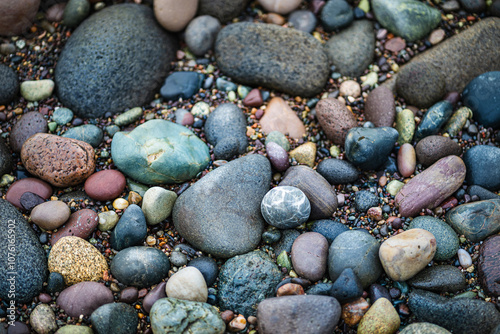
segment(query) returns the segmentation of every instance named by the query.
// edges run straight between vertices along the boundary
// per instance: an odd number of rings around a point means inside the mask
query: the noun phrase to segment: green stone
[[[396,196],[397,194],[401,189],[404,185],[404,183],[400,181],[396,180],[393,180],[389,182],[389,183],[386,187],[387,191],[393,196]]]
[[[370,5],[368,0],[361,0],[358,6],[361,9],[366,13],[368,13],[370,10]]]
[[[204,102],[199,102],[195,104],[191,110],[191,113],[196,117],[200,117],[207,116],[210,112],[210,107],[208,103]]]
[[[119,220],[119,218],[115,211],[106,211],[98,214],[99,219],[99,223],[98,227],[100,231],[109,231],[113,229],[115,227]]]
[[[378,74],[375,72],[371,72],[367,74],[366,77],[362,83],[363,83],[363,86],[373,86],[378,83]]]
[[[234,91],[230,91],[228,94],[228,99],[231,103],[232,102],[236,100],[236,93]]]
[[[145,193],[149,188],[149,187],[143,184],[136,182],[133,180],[129,178],[127,178],[127,186],[131,192],[132,191],[133,191],[137,193],[142,197],[143,197]]]
[[[411,142],[415,132],[415,122],[414,115],[412,111],[408,109],[404,109],[396,115],[396,129],[399,133],[398,143],[401,145]]]
[[[129,110],[117,116],[114,122],[117,126],[124,126],[133,123],[141,118],[143,113],[142,108],[138,107]]]
[[[435,104],[430,108],[428,110],[423,117],[415,133],[415,140],[418,141],[425,137],[437,134],[441,128],[448,120],[451,116],[453,111],[453,107],[450,102],[445,100]]]
[[[472,299],[476,297],[477,295],[478,294],[472,291],[467,291],[452,297],[456,299],[459,298],[467,298]]]
[[[289,271],[288,272],[292,269],[292,265],[289,257],[286,251],[282,251],[278,256],[277,259],[277,263],[280,267],[285,268]]]
[[[443,132],[448,133],[452,137],[457,136],[462,129],[465,125],[468,119],[471,118],[473,114],[471,109],[467,107],[462,107],[455,112],[451,117],[443,129]]]
[[[0,182],[0,187],[4,187],[10,184],[15,180],[14,176],[13,176],[9,174],[5,174],[1,177]]]
[[[58,329],[56,333],[54,334],[91,334],[95,333],[93,331],[90,327],[84,326],[71,325],[67,325]]]
[[[57,123],[59,125],[64,125],[72,121],[74,115],[72,111],[70,109],[66,108],[57,108],[53,113],[52,117],[53,121]]]
[[[290,149],[290,144],[288,140],[285,135],[278,131],[271,131],[266,137],[266,144],[270,142],[273,142],[279,145],[288,152]]]
[[[251,90],[251,87],[240,85],[239,85],[237,90],[238,92],[239,97],[242,99],[244,99],[248,94]]]
[[[113,135],[120,131],[120,128],[116,125],[111,125],[106,127],[106,131],[112,139]]]
[[[51,96],[54,89],[55,84],[53,80],[47,79],[42,80],[26,81],[21,83],[20,88],[21,95],[28,101],[34,102],[35,101],[39,101],[47,98]]]
[[[57,129],[57,125],[59,125],[55,122],[49,122],[48,125],[49,132],[53,132]]]
[[[210,158],[208,146],[186,127],[161,119],[154,119],[146,122],[128,133],[122,132],[116,133],[111,144],[111,153],[114,162],[120,171],[139,182],[150,185],[180,183],[192,179],[208,165]]]
[[[87,0],[70,0],[67,4],[64,11],[63,16],[63,23],[67,26],[72,28],[76,27],[89,15],[90,9],[90,2]]]
[[[419,216],[412,220],[409,226],[410,229],[418,228],[426,230],[433,234],[436,239],[436,245],[437,247],[434,259],[440,261],[449,259],[456,255],[459,247],[459,240],[454,230],[447,224],[443,221],[437,218],[428,216]]]
[[[330,155],[335,158],[337,158],[340,154],[340,148],[338,146],[334,145],[330,147]]]
[[[90,124],[87,124],[72,128],[71,128],[61,136],[67,138],[71,138],[86,142],[95,148],[102,142],[103,136],[103,131],[98,127],[94,125]]]

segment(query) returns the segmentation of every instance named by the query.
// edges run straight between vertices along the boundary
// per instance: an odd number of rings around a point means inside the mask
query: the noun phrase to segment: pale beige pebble
[[[435,29],[430,35],[428,41],[433,45],[435,45],[439,43],[445,38],[446,34],[444,30],[442,29]]]
[[[119,218],[116,212],[114,211],[106,211],[98,214],[99,219],[99,223],[98,227],[100,231],[109,231],[113,229],[115,227],[119,220]]]
[[[165,29],[174,32],[182,31],[194,17],[198,8],[198,0],[185,0],[181,1],[177,0],[154,0],[154,12],[157,20]]]
[[[126,209],[129,205],[129,202],[126,200],[122,198],[118,198],[114,200],[112,206],[113,204],[113,208],[117,210],[122,210]]]
[[[55,82],[50,79],[42,79],[44,80],[39,80],[25,81],[21,83],[20,88],[20,92],[23,97],[28,101],[39,101],[47,98],[51,96],[53,92],[55,86]]]
[[[281,97],[274,97],[268,104],[264,114],[260,120],[260,123],[262,131],[266,135],[274,131],[278,131],[285,135],[288,133],[290,138],[297,139],[302,138],[306,133],[304,124],[299,118],[296,113]]]
[[[316,150],[317,152],[316,144],[312,142],[308,142],[306,143],[301,145],[296,148],[289,153],[290,158],[292,158],[296,160],[299,164],[303,164],[307,165],[312,168],[314,167],[315,160],[316,156]]]
[[[402,176],[406,178],[411,176],[414,172],[416,167],[416,153],[414,147],[408,143],[404,143],[400,148],[398,152],[397,161],[398,170]]]
[[[357,334],[370,334],[374,333],[381,334],[392,334],[397,332],[401,324],[399,315],[390,301],[385,298],[378,298],[361,320],[357,330]]]
[[[339,92],[341,96],[349,96],[355,98],[359,97],[361,94],[361,86],[356,81],[352,80],[349,80],[342,82],[339,89]]]
[[[166,295],[171,298],[201,302],[206,302],[208,297],[208,289],[204,277],[198,269],[194,267],[186,267],[170,277],[165,287]]]
[[[231,320],[231,322],[227,326],[230,332],[238,332],[244,330],[246,327],[247,322],[244,316],[240,314],[238,316]]]
[[[31,212],[31,221],[41,228],[45,230],[53,230],[58,228],[64,224],[69,218],[71,214],[71,211],[67,204],[61,201],[55,200],[42,203],[36,206]]]
[[[49,305],[45,304],[38,304],[35,308],[31,313],[29,318],[30,320],[30,324],[32,328],[36,333],[41,334],[47,334],[54,333],[58,328],[56,321],[55,313]]]
[[[265,9],[270,12],[273,12],[281,14],[287,14],[291,12],[297,8],[301,4],[302,0],[259,0],[260,5]]]
[[[470,255],[467,251],[463,249],[459,249],[457,252],[459,261],[461,266],[465,269],[466,269],[472,266],[472,259]]]
[[[263,15],[263,18],[266,23],[267,23],[279,25],[283,25],[286,21],[286,19],[282,16],[276,13],[271,13]]]
[[[423,229],[416,228],[403,232],[388,239],[380,246],[379,253],[379,257],[382,265],[388,277],[395,281],[405,281],[411,278],[427,266],[434,256],[436,251],[436,240],[433,234]]]

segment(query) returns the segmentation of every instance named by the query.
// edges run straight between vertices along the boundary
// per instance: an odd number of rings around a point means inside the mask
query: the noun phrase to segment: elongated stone
[[[396,115],[396,129],[399,134],[398,143],[401,145],[406,143],[410,143],[414,135],[416,126],[415,123],[414,115],[412,111],[408,109],[404,109]]]
[[[399,211],[402,216],[407,217],[416,216],[422,209],[427,208],[432,209],[436,207],[445,199],[455,192],[462,184],[465,178],[466,169],[463,160],[456,156],[449,156],[441,159],[427,169],[410,180],[398,193],[395,199],[395,203],[399,207]]]
[[[443,130],[444,133],[448,133],[452,137],[456,136],[462,129],[466,123],[469,118],[472,118],[472,110],[467,107],[463,107],[454,112],[452,116],[448,121],[444,127]]]
[[[488,294],[491,294],[497,297],[500,296],[500,236],[496,235],[489,238],[485,241],[481,247],[478,265],[478,272],[481,283]]]
[[[446,123],[448,119],[451,115],[453,111],[453,107],[451,103],[445,100],[438,103],[434,105],[427,111],[419,125],[415,133],[415,140],[418,141],[423,138],[428,136],[437,134],[442,126]]]

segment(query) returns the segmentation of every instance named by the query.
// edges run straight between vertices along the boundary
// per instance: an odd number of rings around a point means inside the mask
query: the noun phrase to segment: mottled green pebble
[[[455,298],[469,298],[471,299],[476,297],[477,293],[476,293],[472,291],[467,291],[452,297]]]
[[[466,123],[468,119],[472,117],[472,110],[467,107],[462,107],[455,112],[451,117],[445,126],[443,132],[447,133],[453,137],[459,133]]]
[[[329,152],[330,150],[330,155],[335,158],[337,158],[340,154],[340,148],[338,146],[334,145],[332,147],[331,145]]]
[[[378,81],[378,74],[375,72],[371,72],[367,74],[365,79],[362,82],[363,86],[374,86]]]
[[[214,72],[215,68],[213,65],[210,64],[206,67],[205,72],[205,73],[210,74]]]
[[[230,91],[228,94],[228,99],[231,103],[232,102],[236,100],[236,93],[234,91]]]
[[[406,143],[410,143],[412,139],[415,132],[415,122],[414,115],[412,111],[408,109],[404,109],[404,110],[398,113],[396,117],[396,129],[399,133],[398,144],[402,145]]]
[[[208,115],[210,112],[210,108],[208,103],[204,102],[199,102],[195,104],[191,110],[191,112],[194,116],[199,117]]]
[[[289,257],[286,251],[283,251],[278,255],[277,260],[277,264],[281,267],[287,268],[288,271],[290,271],[292,267],[292,265]]]
[[[279,230],[275,229],[269,229],[271,230],[264,231],[264,232],[262,235],[262,239],[265,243],[270,244],[274,243],[279,241],[281,237],[281,233]]]
[[[143,197],[145,193],[149,188],[149,187],[145,185],[132,180],[133,179],[127,178],[127,186],[131,192],[132,191],[133,191],[137,193],[142,197]]]
[[[55,122],[49,122],[48,124],[48,128],[50,132],[54,132],[57,128],[57,125],[59,125]]]
[[[120,128],[116,125],[110,125],[110,126],[105,127],[106,131],[110,137],[113,137],[115,133],[116,134],[119,130],[120,132]]]
[[[59,125],[64,125],[72,121],[74,115],[72,111],[70,109],[66,108],[57,108],[53,113],[52,117],[53,121],[57,123]]]
[[[117,126],[124,126],[133,123],[139,119],[141,118],[143,112],[141,107],[137,107],[129,110],[117,116],[114,122]]]
[[[119,218],[115,211],[106,211],[98,214],[99,218],[99,223],[98,227],[100,231],[109,231],[113,229],[115,227],[119,220]]]
[[[240,85],[239,84],[237,91],[238,92],[238,96],[242,99],[244,99],[248,94],[251,90],[251,87]]]
[[[9,174],[5,174],[1,177],[0,182],[0,187],[4,187],[12,183],[14,181],[15,177]]]
[[[273,142],[279,145],[288,152],[290,149],[290,145],[288,140],[285,135],[278,131],[271,131],[266,137],[266,144],[270,142]]]
[[[389,193],[393,196],[396,196],[397,194],[401,189],[404,185],[404,183],[400,181],[396,180],[391,180],[393,181],[390,181],[386,188]]]

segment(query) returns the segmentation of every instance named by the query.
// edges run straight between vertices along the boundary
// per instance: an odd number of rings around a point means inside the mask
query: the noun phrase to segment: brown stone
[[[145,296],[143,302],[143,307],[145,311],[149,313],[153,305],[158,299],[165,298],[166,294],[165,290],[166,282],[161,282]]]
[[[6,36],[19,35],[29,28],[34,20],[40,4],[40,0],[2,0],[0,3],[0,11],[1,15],[0,24],[0,35]]]
[[[269,103],[264,114],[260,120],[261,129],[266,135],[273,131],[278,131],[284,134],[289,134],[290,138],[298,139],[302,138],[306,133],[304,125],[297,115],[283,99],[279,97],[274,97]]]
[[[500,235],[496,235],[488,238],[482,245],[480,249],[480,254],[478,264],[478,273],[481,284],[489,296],[490,294],[496,297],[500,297]]]
[[[268,14],[264,14],[263,17],[264,21],[267,23],[279,25],[283,25],[286,21],[284,17],[281,15],[274,13],[270,13]]]
[[[175,32],[183,30],[195,15],[198,8],[198,0],[186,0],[182,1],[174,0],[154,0],[154,11],[157,21],[167,30]]]
[[[260,90],[255,88],[250,91],[247,95],[243,101],[244,106],[255,107],[259,107],[263,104],[263,100],[262,97]]]
[[[371,91],[366,99],[364,112],[366,120],[370,121],[377,127],[386,127],[384,126],[392,127],[396,117],[395,100],[392,91],[388,88],[384,86],[380,86]]]
[[[395,202],[399,209],[399,213],[405,217],[412,217],[418,215],[424,208],[433,209],[436,207],[445,199],[454,193],[462,184],[465,178],[466,172],[466,168],[464,162],[458,156],[448,156],[440,160],[410,180],[396,195]]]
[[[21,152],[22,146],[27,139],[33,135],[37,133],[46,133],[48,129],[47,121],[40,112],[28,112],[21,117],[17,122],[12,129],[10,137],[10,145],[13,151],[17,153]]]
[[[68,316],[77,318],[82,314],[85,316],[90,316],[94,310],[103,305],[114,302],[113,295],[111,291],[104,284],[95,282],[82,282],[65,289],[61,292],[56,302],[59,307],[64,310]]]
[[[25,178],[17,181],[12,184],[7,191],[5,199],[12,204],[18,208],[23,209],[20,200],[21,196],[26,192],[30,192],[35,194],[43,198],[43,199],[47,199],[51,196],[53,191],[51,186],[47,183],[41,180],[34,178]]]
[[[45,202],[36,206],[31,213],[31,221],[40,227],[46,230],[53,230],[59,227],[67,221],[71,213],[70,209],[67,204],[61,201],[53,201]]]
[[[87,239],[92,233],[99,224],[99,218],[97,213],[90,209],[81,209],[71,215],[65,225],[55,233],[53,233],[50,241],[51,245],[55,245],[61,238],[68,236],[73,236],[78,237],[83,239]]]
[[[344,104],[338,100],[333,98],[327,98],[319,101],[316,106],[316,115],[320,125],[328,138],[338,145],[343,145],[348,131],[357,126],[356,118],[352,112],[348,110]]]
[[[403,177],[410,177],[415,170],[416,166],[416,157],[415,150],[411,144],[405,142],[400,148],[398,152],[397,161],[398,169]]]
[[[38,133],[32,136],[26,141],[21,150],[21,160],[23,164],[30,173],[39,177],[57,187],[66,187],[75,185],[81,183],[93,173],[95,168],[95,162],[94,149],[88,143],[74,139],[61,137],[54,135]]]
[[[313,232],[307,232],[296,238],[292,246],[291,257],[294,270],[302,277],[306,278],[314,282],[320,280],[324,275],[326,271],[329,244],[326,238],[319,233]]]
[[[123,289],[120,294],[120,302],[131,304],[137,301],[138,297],[138,289],[135,287],[128,287],[124,289]]]
[[[303,288],[300,284],[292,283],[288,283],[279,287],[277,291],[277,297],[289,295],[304,295],[305,293]]]
[[[285,0],[287,1],[279,0],[259,0],[260,5],[265,9],[270,12],[272,12],[282,14],[288,14],[294,10],[301,4],[301,0]]]
[[[418,162],[422,164],[425,167],[429,166],[444,157],[452,155],[460,156],[462,152],[462,149],[458,143],[447,137],[432,135],[424,138],[418,142],[415,149]]]
[[[368,310],[370,308],[370,304],[363,298],[358,299],[347,303],[342,306],[342,310],[341,317],[348,326],[353,327],[357,325],[361,320],[364,315]]]
[[[295,159],[299,164],[303,164],[313,168],[315,163],[316,155],[317,148],[315,143],[311,142],[306,143],[301,145],[296,148],[289,153],[290,158]]]
[[[120,196],[126,185],[126,179],[124,175],[117,170],[102,170],[90,176],[86,181],[84,186],[85,188],[85,192],[93,199],[100,201],[108,201],[113,200]]]
[[[405,40],[400,37],[394,37],[386,42],[384,46],[386,50],[388,50],[392,52],[397,53],[404,49],[406,47],[406,43]]]

